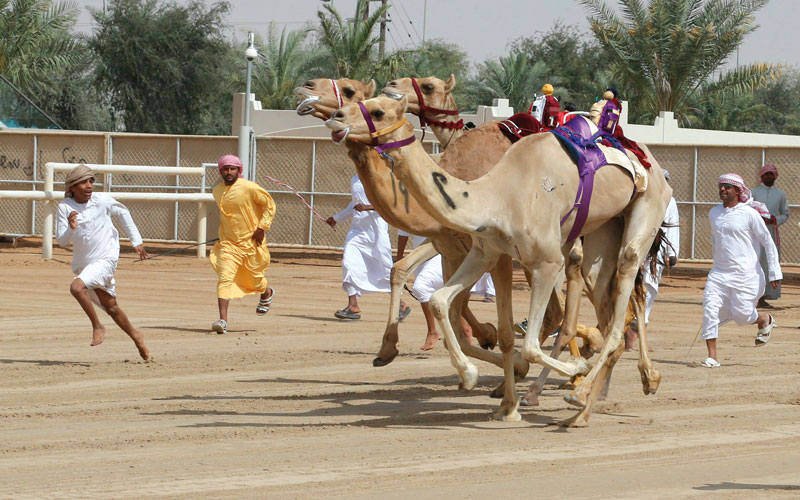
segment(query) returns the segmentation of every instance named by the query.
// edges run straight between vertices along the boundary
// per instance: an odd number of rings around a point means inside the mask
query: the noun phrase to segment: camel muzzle
[[[313,105],[320,100],[320,96],[310,95],[308,90],[302,87],[298,87],[295,89],[295,93],[301,96],[307,97],[304,99],[297,105],[296,110],[297,113],[302,116],[310,114],[314,111]]]

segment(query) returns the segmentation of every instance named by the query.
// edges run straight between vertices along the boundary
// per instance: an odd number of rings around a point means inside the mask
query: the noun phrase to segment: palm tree
[[[321,62],[321,53],[303,46],[308,34],[308,30],[298,30],[287,33],[285,26],[278,39],[274,23],[271,23],[267,34],[266,43],[260,37],[256,36],[256,45],[262,49],[259,55],[259,64],[255,65],[253,88],[254,94],[259,97],[265,109],[290,109],[294,106],[296,99],[294,89],[309,77],[312,70],[318,67]]]
[[[76,3],[70,2],[52,3],[47,0],[0,0],[0,73],[26,94],[36,95],[38,90],[53,90],[54,82],[66,69],[71,67],[82,58],[82,45],[68,32],[76,21],[77,11]]]
[[[746,35],[755,30],[753,13],[765,5],[769,0],[651,0],[646,8],[640,0],[619,0],[622,20],[602,0],[581,0],[591,13],[590,24],[591,30],[612,59],[611,70],[625,96],[633,102],[632,110],[642,118],[655,116],[661,111],[673,111],[683,123],[688,123],[688,112],[702,100],[703,87],[735,51]],[[765,64],[755,64],[728,72],[721,77],[719,83],[735,93],[753,90],[775,78],[781,70],[780,66]]]
[[[319,32],[321,44],[327,49],[331,57],[333,77],[338,78],[349,78],[360,79],[371,78],[375,67],[375,63],[373,57],[379,38],[373,35],[374,28],[388,9],[388,5],[380,7],[370,15],[367,15],[369,0],[358,0],[355,17],[350,20],[345,20],[331,4],[325,4],[323,8],[325,12],[319,10],[318,15],[320,22]],[[386,61],[383,61],[381,66],[392,65]]]
[[[517,52],[512,52],[509,56],[487,61],[483,64],[479,74],[480,80],[484,87],[484,91],[493,97],[507,98],[516,112],[527,110],[529,104],[532,100],[534,94],[539,90],[548,71],[547,65],[543,61],[532,62],[527,55]]]

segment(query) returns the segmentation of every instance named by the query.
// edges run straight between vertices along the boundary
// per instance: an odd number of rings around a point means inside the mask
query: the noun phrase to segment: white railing
[[[73,170],[79,164],[73,163],[64,163],[48,162],[45,166],[43,191],[0,191],[0,199],[35,200],[45,201],[47,205],[43,227],[43,236],[42,255],[44,259],[51,259],[53,247],[53,221],[56,203],[64,198],[64,191],[54,192],[54,175],[56,171],[63,172]],[[209,193],[157,193],[135,192],[113,192],[114,198],[120,200],[193,202],[197,202],[198,211],[197,216],[197,255],[202,258],[206,255],[207,212],[206,203],[213,202],[213,196]],[[155,166],[87,164],[95,173],[143,173],[161,175],[198,175],[203,177],[202,186],[205,187],[205,167],[175,167]]]

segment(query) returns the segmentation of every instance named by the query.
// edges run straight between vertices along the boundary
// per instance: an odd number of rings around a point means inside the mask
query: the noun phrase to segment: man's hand
[[[669,256],[668,259],[668,263],[670,268],[675,267],[677,263],[677,257],[673,256]]]
[[[264,239],[264,230],[260,228],[257,228],[253,234],[252,238],[255,242],[259,247],[262,243]]]
[[[325,222],[330,226],[333,227],[335,227],[337,223],[335,219],[331,216],[332,217],[328,217]]]
[[[780,280],[774,280],[776,281],[771,281],[770,284],[771,285],[773,289],[777,289],[780,283]]]
[[[68,219],[69,226],[72,230],[76,229],[78,224],[77,219],[78,213],[77,211],[73,211],[69,214]]]
[[[361,204],[359,203],[354,206],[354,210],[361,212],[366,211],[373,210],[373,207],[370,205]]]
[[[146,260],[149,256],[144,247],[143,244],[138,246],[134,247],[135,250],[139,256],[140,260]]]

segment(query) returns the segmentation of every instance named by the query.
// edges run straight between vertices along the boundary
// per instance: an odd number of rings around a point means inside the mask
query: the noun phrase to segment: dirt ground
[[[207,332],[216,317],[215,276],[207,262],[183,254],[137,264],[130,253],[123,254],[116,277],[120,304],[144,335],[155,361],[141,363],[132,342],[105,316],[108,333],[105,343],[93,348],[88,320],[68,292],[70,252],[56,248],[54,260],[43,262],[37,245],[0,245],[0,498],[165,498],[200,499],[295,498],[485,498],[512,495],[519,498],[778,499],[800,497],[800,334],[800,289],[797,278],[788,282],[774,312],[779,327],[767,347],[753,348],[754,327],[723,326],[719,346],[721,369],[698,367],[706,352],[700,341],[687,353],[701,319],[703,273],[682,271],[665,278],[650,324],[652,358],[664,377],[657,395],[643,396],[634,352],[626,352],[614,371],[609,399],[599,405],[587,428],[564,429],[551,425],[576,411],[563,401],[559,375],[550,377],[539,408],[522,408],[522,423],[502,423],[489,420],[498,403],[487,394],[502,379],[499,368],[480,362],[481,384],[469,393],[457,390],[457,377],[441,344],[427,354],[419,350],[426,331],[419,306],[401,326],[401,355],[387,367],[373,368],[371,362],[381,340],[389,294],[367,295],[362,300],[363,320],[352,322],[337,321],[331,314],[346,303],[335,255],[277,251],[267,276],[277,293],[272,310],[265,318],[254,315],[255,296],[231,303],[229,335],[223,336]],[[519,271],[515,277],[514,310],[519,320],[525,315],[528,295]],[[474,300],[471,304],[480,319],[494,322],[493,305]],[[580,322],[594,323],[585,300]],[[516,388],[522,392],[538,368]]]

